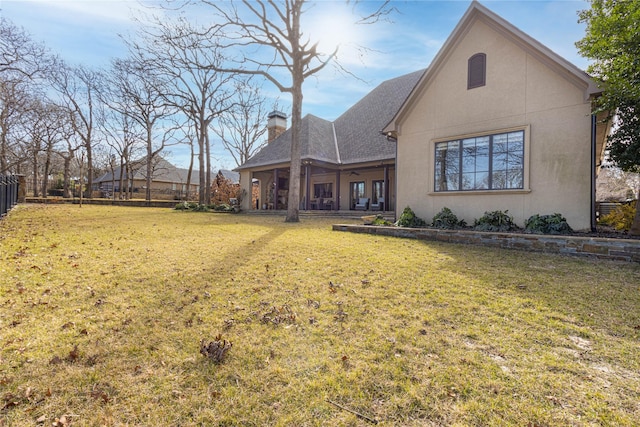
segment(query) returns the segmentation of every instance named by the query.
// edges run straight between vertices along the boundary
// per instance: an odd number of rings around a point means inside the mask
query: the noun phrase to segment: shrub
[[[190,209],[189,204],[186,202],[182,202],[175,205],[174,210],[180,210],[185,211]]]
[[[373,225],[382,226],[387,226],[392,225],[392,223],[384,218],[382,215],[378,214],[371,224]]]
[[[555,213],[552,215],[541,215],[535,214],[525,221],[525,232],[541,234],[567,234],[573,231],[564,217],[561,214]]]
[[[480,218],[474,221],[474,229],[478,231],[507,232],[517,228],[513,222],[513,218],[508,214],[508,210],[503,212],[498,210],[499,211],[487,212]]]
[[[628,231],[631,227],[636,213],[636,209],[634,204],[624,204],[619,206],[614,210],[610,213],[600,218],[600,223],[604,225],[608,225],[613,226],[616,230],[623,231]]]
[[[195,212],[209,212],[210,210],[208,206],[204,204],[197,204],[191,209]]]
[[[220,203],[222,204],[213,205],[210,207],[214,210],[220,212],[229,212],[233,211],[233,207],[228,204],[224,203]]]
[[[413,228],[418,227],[422,227],[426,226],[426,222],[421,218],[417,217],[410,207],[407,206],[403,211],[399,219],[396,224],[401,227],[411,227]]]
[[[463,220],[458,220],[456,215],[448,208],[444,207],[439,213],[434,216],[432,224],[434,227],[444,229],[454,229],[460,227],[465,227],[467,223]]]

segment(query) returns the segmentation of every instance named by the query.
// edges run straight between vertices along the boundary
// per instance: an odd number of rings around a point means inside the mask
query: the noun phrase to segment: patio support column
[[[335,198],[334,210],[339,211],[340,209],[340,178],[341,172],[340,170],[336,170],[336,181]]]
[[[277,169],[274,169],[274,183],[273,204],[273,209],[276,210],[278,209],[278,190],[279,192],[278,183],[278,179],[279,169],[275,168]]]
[[[309,164],[305,164],[305,184],[306,188],[305,193],[305,197],[304,210],[309,210],[310,206],[310,172],[311,168]]]
[[[389,178],[389,166],[385,164],[384,169],[384,210],[387,211],[391,209],[389,209],[390,203],[389,205],[390,199]]]

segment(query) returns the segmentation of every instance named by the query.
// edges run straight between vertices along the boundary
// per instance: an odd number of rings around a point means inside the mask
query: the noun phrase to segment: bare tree
[[[93,185],[93,158],[92,151],[94,143],[94,134],[96,126],[95,119],[95,95],[98,83],[98,76],[96,72],[84,67],[72,68],[58,58],[53,68],[51,74],[52,87],[61,95],[61,105],[69,112],[72,125],[75,133],[82,142],[86,156],[87,192],[90,198]]]
[[[214,9],[221,19],[220,23],[213,26],[205,36],[216,36],[225,40],[221,45],[226,49],[238,49],[239,56],[233,59],[237,66],[215,67],[219,71],[262,76],[271,82],[282,92],[292,94],[292,107],[290,181],[286,222],[299,222],[299,215],[301,162],[301,148],[300,143],[303,95],[302,87],[305,80],[317,73],[333,61],[337,54],[338,46],[332,53],[324,54],[318,51],[318,42],[313,42],[304,34],[300,19],[306,11],[306,0],[244,0],[236,2],[223,3],[211,0],[206,0],[205,3]],[[389,2],[385,1],[378,6],[375,11],[361,18],[358,23],[372,23],[391,11],[387,7]],[[268,50],[270,54],[257,56],[254,51],[246,47],[260,48]]]
[[[127,199],[131,197],[129,181],[133,177],[128,173],[132,161],[144,147],[144,135],[143,128],[132,117],[130,100],[122,90],[116,79],[111,81],[107,78],[105,83],[100,86],[104,89],[99,92],[101,103],[100,114],[102,118],[101,123],[101,130],[105,137],[105,141],[109,148],[109,167],[111,171],[114,184],[116,180],[115,172],[116,168],[116,161],[118,164],[119,174],[117,178],[118,186],[118,197]],[[116,199],[115,185],[112,185],[113,198]],[[125,179],[128,184],[125,186]]]
[[[167,102],[164,96],[165,88],[146,67],[145,61],[138,58],[131,58],[126,60],[117,59],[112,62],[111,81],[118,93],[118,101],[111,104],[111,108],[133,120],[143,130],[143,139],[146,151],[146,188],[145,197],[147,201],[151,201],[151,186],[156,158],[165,148],[175,142],[174,135],[179,126],[172,119],[176,112],[175,108]]]
[[[19,172],[19,166],[22,161],[26,160],[24,156],[20,155],[20,145],[25,143],[30,120],[28,112],[32,99],[29,88],[29,82],[24,80],[0,80],[0,174],[4,174],[10,172]]]
[[[200,171],[199,182],[199,204],[211,204],[211,150],[209,132],[212,121],[230,107],[229,100],[232,95],[229,86],[232,76],[218,72],[222,59],[216,45],[204,40],[189,30],[189,23],[182,19],[172,21],[162,18],[145,27],[141,32],[143,44],[130,44],[131,49],[140,57],[144,58],[145,65],[162,83],[164,90],[161,92],[167,101],[181,111],[191,123],[198,145],[198,162]]]
[[[270,108],[266,107],[267,100],[261,93],[259,87],[252,85],[250,81],[236,83],[235,89],[236,97],[233,108],[218,118],[218,126],[214,128],[215,133],[220,137],[225,148],[234,159],[237,166],[243,164],[251,157],[266,145],[266,140],[262,139],[267,130],[264,124],[266,122],[269,111],[278,110],[277,104]]]
[[[58,158],[54,156],[60,145],[65,139],[70,137],[69,126],[67,126],[68,114],[63,109],[49,101],[42,105],[40,128],[41,137],[44,144],[43,151],[42,180],[42,194],[46,199],[49,186],[49,178],[54,170],[54,165],[58,163]]]
[[[31,79],[46,69],[49,65],[48,58],[48,53],[44,45],[34,42],[29,35],[23,29],[16,26],[9,20],[0,16],[0,74],[2,74],[1,80],[8,80],[7,75],[12,75],[16,78],[26,77]]]

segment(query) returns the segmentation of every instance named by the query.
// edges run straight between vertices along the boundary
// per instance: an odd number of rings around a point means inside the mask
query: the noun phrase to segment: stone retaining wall
[[[588,237],[500,233],[481,232],[473,231],[408,228],[381,226],[334,224],[332,230],[360,233],[454,243],[460,243],[508,249],[513,249],[536,252],[551,253],[640,263],[640,240],[630,239],[619,239]]]
[[[119,206],[142,207],[160,207],[173,208],[181,201],[153,200],[149,202],[143,199],[123,200],[116,200],[100,198],[87,199],[83,198],[82,203],[88,205],[108,205]],[[80,200],[79,198],[72,198],[50,197],[45,198],[41,197],[27,197],[25,201],[29,203],[60,204],[58,203],[79,204]]]

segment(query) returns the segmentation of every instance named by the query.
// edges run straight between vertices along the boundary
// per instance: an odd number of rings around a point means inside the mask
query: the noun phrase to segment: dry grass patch
[[[591,425],[640,425],[640,308],[640,266],[330,231],[329,220],[306,219],[300,224],[285,224],[281,218],[179,212],[162,209],[22,205],[0,224],[0,426],[58,425],[285,426],[370,425],[372,420],[387,426],[490,425],[520,426]],[[233,344],[218,361],[200,353],[202,339],[205,346],[216,340]]]

